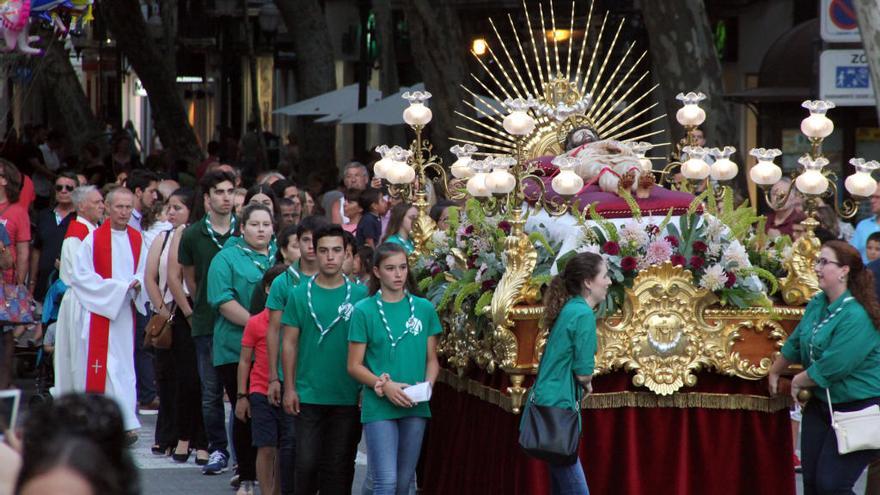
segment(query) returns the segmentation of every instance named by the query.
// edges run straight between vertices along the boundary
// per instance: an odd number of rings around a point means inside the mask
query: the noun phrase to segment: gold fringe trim
[[[648,408],[701,408],[708,409],[754,411],[766,413],[772,413],[790,408],[793,400],[787,395],[772,397],[742,394],[727,394],[696,392],[675,393],[670,396],[661,396],[648,392],[621,391],[623,392],[599,393],[593,394],[585,398],[581,405],[585,409],[608,409],[629,407]],[[463,392],[503,409],[507,412],[513,412],[513,402],[511,397],[494,388],[485,385],[475,380],[459,376],[450,370],[441,369],[438,377],[439,381],[448,385],[459,392]]]
[[[662,407],[667,408],[694,408],[753,411],[771,413],[790,408],[792,401],[791,396],[785,395],[770,397],[741,394],[724,394],[699,392],[683,393],[679,392],[668,396],[661,396],[648,392],[640,392],[624,391],[620,392],[590,394],[582,403],[582,407],[586,409],[603,409],[629,407],[652,408]]]

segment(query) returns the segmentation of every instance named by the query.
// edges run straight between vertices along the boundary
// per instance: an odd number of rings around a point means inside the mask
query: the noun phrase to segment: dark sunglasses
[[[55,190],[58,192],[65,191],[72,192],[75,188],[75,186],[67,185],[55,185]]]

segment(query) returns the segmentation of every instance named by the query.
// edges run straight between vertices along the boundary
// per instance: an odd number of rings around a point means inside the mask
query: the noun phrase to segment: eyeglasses
[[[55,190],[58,192],[65,191],[72,192],[75,188],[75,186],[67,185],[62,185],[58,184],[60,185],[55,185]]]
[[[839,262],[835,261],[826,259],[827,258],[819,258],[815,263],[816,266],[824,268],[826,265],[831,264],[838,266],[842,266],[844,265]]]

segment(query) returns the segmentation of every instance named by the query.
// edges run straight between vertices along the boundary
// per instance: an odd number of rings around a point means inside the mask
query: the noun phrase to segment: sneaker
[[[235,495],[254,495],[254,481],[242,481]]]
[[[226,471],[228,464],[228,455],[221,450],[216,450],[210,454],[207,465],[205,465],[202,471],[204,475],[215,475],[220,474]]]
[[[798,456],[795,454],[793,459],[794,469],[796,473],[801,473],[802,471],[802,467],[801,462]]]
[[[138,413],[141,415],[157,415],[159,411],[160,404],[158,398],[156,398],[149,403],[139,405]]]

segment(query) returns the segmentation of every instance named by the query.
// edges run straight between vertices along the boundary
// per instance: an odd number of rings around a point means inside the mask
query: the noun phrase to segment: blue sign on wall
[[[867,66],[838,66],[836,69],[836,80],[835,84],[836,88],[868,88],[870,84],[870,74]]]

